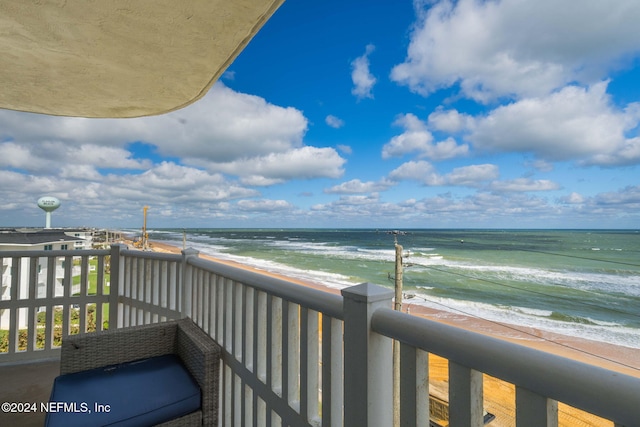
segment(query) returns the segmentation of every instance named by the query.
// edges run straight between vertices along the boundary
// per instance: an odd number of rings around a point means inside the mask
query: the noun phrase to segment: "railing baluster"
[[[9,354],[17,352],[19,327],[18,308],[14,306],[10,308],[9,317],[8,351]],[[13,303],[18,301],[21,266],[21,259],[17,257],[13,257],[11,260],[11,276],[10,299]],[[46,321],[44,333],[46,334]]]
[[[417,387],[417,363],[416,348],[403,343],[397,342],[400,346],[400,408],[397,409],[400,411],[400,426],[415,426],[416,424],[418,402]]]
[[[482,373],[451,361],[449,363],[449,403],[450,427],[461,427],[465,426],[474,427],[480,427],[484,425],[483,420],[483,380]]]
[[[28,309],[28,313],[27,351],[29,352],[33,351],[36,346],[37,332],[37,318],[36,307],[32,305]],[[28,297],[30,301],[35,301],[37,290],[37,278],[38,258],[32,257],[29,260],[29,278],[28,276],[29,290]]]
[[[96,296],[104,296],[104,270],[105,266],[104,259],[105,259],[104,255],[99,255],[97,258]],[[103,302],[96,302],[95,307],[95,321],[96,331],[101,331],[103,328]],[[63,281],[66,280],[67,275],[65,270],[65,275]],[[65,260],[65,268],[67,262]]]
[[[343,411],[344,393],[343,370],[344,361],[343,348],[343,322],[335,318],[331,318],[331,329],[330,350],[331,358],[330,356],[331,398],[330,402],[331,412],[331,417],[329,420],[329,426],[334,427],[339,427],[343,426]],[[323,409],[326,402],[323,396]],[[325,363],[323,358],[323,364]]]
[[[46,313],[47,325],[45,331],[45,349],[49,349],[53,348],[53,343],[55,323],[55,308],[57,307],[52,304],[48,304]],[[50,256],[47,260],[46,289],[46,297],[48,301],[54,301],[55,289],[55,258]]]
[[[417,404],[416,411],[416,426],[425,426],[429,424],[430,416],[430,412],[429,407],[430,403],[429,390],[429,354],[423,350],[417,349],[416,352],[416,400]]]
[[[539,395],[524,388],[516,386],[516,423],[517,427],[558,427],[558,405],[556,401],[547,398]]]
[[[256,372],[257,376],[262,382],[267,383],[266,351],[267,345],[266,337],[267,325],[267,318],[266,314],[267,310],[266,303],[266,293],[258,291],[257,294],[257,299],[255,307],[254,332],[255,330],[254,341],[255,348],[254,359],[254,364],[256,367]]]
[[[233,311],[233,294],[234,282],[230,279],[225,279],[225,294],[224,301],[225,299],[224,322],[224,335],[223,344],[225,349],[232,354],[233,348],[232,350],[233,341],[232,343]]]
[[[271,356],[271,388],[278,396],[282,397],[282,365],[283,349],[282,345],[283,339],[283,333],[282,329],[283,323],[283,303],[282,298],[272,297],[271,332],[270,346]]]
[[[307,419],[314,425],[320,425],[319,408],[319,392],[320,386],[319,382],[320,374],[320,357],[319,334],[319,316],[317,311],[312,310],[308,310],[307,317],[306,350],[307,348],[307,370],[306,381]]]
[[[84,297],[88,294],[88,283],[89,261],[89,256],[81,256],[81,275],[80,286],[79,299],[81,300],[77,307],[78,312],[79,322],[79,333],[83,333],[87,332],[87,314],[88,312],[86,303],[82,301]]]
[[[288,303],[288,331],[287,365],[285,369],[287,370],[287,393],[286,397],[291,407],[300,413],[300,385],[299,381],[300,375],[300,325],[299,308],[298,304]]]
[[[238,375],[234,375],[234,388],[233,393],[234,397],[233,414],[234,425],[237,427],[243,426],[244,424],[242,418],[243,418],[242,407],[243,396],[242,383],[241,379]]]
[[[264,350],[263,355],[265,367],[265,382],[268,388],[272,389],[272,348],[273,350],[272,342],[273,338],[272,334],[273,314],[273,304],[272,306],[273,296],[269,294],[265,294],[265,305],[264,312],[265,310],[264,334],[265,332],[264,341]],[[270,423],[270,416],[267,421]]]
[[[233,373],[231,369],[228,365],[224,365],[224,369],[222,370],[222,374],[221,382],[223,382],[224,391],[222,394],[222,408],[223,412],[221,418],[223,420],[226,427],[231,427],[233,418],[232,411],[232,396],[232,379]]]
[[[243,388],[243,393],[244,397],[243,402],[244,407],[243,414],[243,425],[254,425],[249,423],[254,421],[253,402],[253,389],[245,384]]]

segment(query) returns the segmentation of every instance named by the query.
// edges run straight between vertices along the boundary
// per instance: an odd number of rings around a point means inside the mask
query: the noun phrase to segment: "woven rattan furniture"
[[[160,425],[167,426],[217,426],[219,378],[220,347],[189,318],[175,321],[111,330],[95,333],[81,334],[65,337],[62,344],[61,359],[61,375],[90,370],[96,368],[169,354],[178,355],[184,365],[200,387],[202,399],[200,410],[182,417],[171,420]]]

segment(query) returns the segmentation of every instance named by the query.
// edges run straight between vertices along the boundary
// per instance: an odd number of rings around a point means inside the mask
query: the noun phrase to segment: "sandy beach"
[[[629,375],[640,377],[640,350],[572,337],[520,326],[503,324],[427,308],[416,304],[404,303],[403,310],[413,315],[420,316],[527,346]],[[515,387],[485,374],[484,383],[485,409],[497,417],[490,426],[515,426]],[[613,426],[613,423],[559,403],[559,426]],[[446,360],[434,355],[430,355],[430,380],[431,392],[440,397],[447,399],[448,365]],[[253,271],[324,291],[339,294],[339,290],[326,287],[319,283],[304,281],[207,255],[201,254],[202,258]],[[180,253],[182,248],[158,242],[152,242],[151,249],[160,252]]]

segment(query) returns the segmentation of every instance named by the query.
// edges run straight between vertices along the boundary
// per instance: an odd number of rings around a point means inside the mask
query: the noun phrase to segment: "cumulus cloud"
[[[460,113],[455,110],[444,110],[441,106],[428,116],[428,123],[429,127],[436,131],[439,131],[451,133],[457,133],[467,129],[472,119],[470,115]]]
[[[399,116],[393,124],[404,128],[403,133],[392,138],[388,143],[383,146],[382,153],[382,158],[387,159],[393,157],[401,157],[410,153],[417,153],[419,158],[428,158],[434,160],[442,160],[466,155],[470,149],[467,144],[459,145],[451,136],[445,140],[434,143],[434,136],[429,130],[426,123],[413,114],[410,113]]]
[[[385,179],[377,181],[371,181],[363,182],[358,179],[353,179],[323,190],[324,193],[329,194],[351,194],[368,193],[384,191],[396,184],[395,182]]]
[[[283,153],[273,153],[263,156],[241,159],[225,163],[202,163],[212,171],[239,176],[247,183],[254,185],[271,185],[293,179],[309,179],[322,177],[339,178],[344,172],[343,167],[345,160],[332,148],[319,148],[306,146]]]
[[[132,159],[132,153],[125,149],[117,147],[108,147],[91,144],[74,144],[57,141],[46,141],[39,144],[29,144],[21,145],[15,142],[0,143],[0,167],[9,167],[34,172],[53,173],[68,167],[75,167],[79,169],[95,168],[101,168],[141,170],[148,168],[152,163],[147,160]]]
[[[327,115],[325,119],[325,123],[329,126],[336,129],[343,127],[345,123],[344,122],[343,120],[333,115]]]
[[[371,73],[369,68],[370,66],[369,55],[375,50],[375,46],[371,44],[366,46],[365,53],[361,56],[357,58],[351,63],[352,71],[351,76],[354,86],[351,91],[358,99],[369,98],[373,98],[372,90],[377,80]]]
[[[390,172],[388,179],[394,182],[406,180],[416,181],[426,186],[455,186],[472,188],[499,193],[537,192],[557,190],[561,188],[559,184],[549,180],[540,179],[536,180],[529,178],[519,178],[511,180],[499,180],[499,167],[493,164],[483,164],[471,165],[454,168],[451,172],[444,174],[439,174],[431,163],[424,161],[409,161]]]
[[[549,180],[534,180],[527,178],[519,178],[513,180],[497,181],[493,182],[490,187],[492,190],[500,192],[516,192],[539,191],[548,191],[560,189],[560,185],[559,184]]]
[[[607,82],[600,82],[588,88],[568,86],[559,91],[544,97],[525,99],[494,109],[485,116],[476,118],[467,139],[477,148],[498,151],[525,152],[533,153],[540,159],[549,161],[578,160],[583,163],[607,165],[618,164],[631,164],[640,161],[640,138],[626,138],[626,133],[637,126],[640,116],[637,106],[633,103],[624,110],[616,109],[606,92]]]
[[[490,164],[474,165],[460,167],[453,169],[450,173],[443,175],[439,174],[430,162],[422,161],[409,161],[392,171],[389,175],[389,179],[396,181],[403,180],[411,180],[418,181],[428,186],[444,186],[448,185],[455,186],[478,187],[489,181],[497,178],[499,174],[498,167]]]
[[[640,208],[640,188],[639,184],[634,186],[628,186],[618,191],[610,192],[600,193],[593,198],[593,201],[598,205],[625,205],[629,208],[632,208],[636,210]]]
[[[353,150],[352,150],[351,146],[346,145],[342,144],[338,144],[336,147],[339,151],[347,155],[352,154]]]
[[[478,165],[472,165],[455,168],[448,174],[444,175],[445,182],[449,185],[454,185],[472,187],[481,186],[483,182],[496,179],[499,175],[499,169],[496,165],[490,164],[482,164]]]
[[[581,204],[585,202],[585,197],[584,197],[580,194],[576,192],[572,192],[567,196],[560,198],[561,203],[574,204]]]
[[[263,199],[261,200],[242,200],[237,203],[237,205],[241,210],[257,212],[268,212],[287,211],[292,209],[294,207],[290,203],[284,200],[271,200]]]
[[[444,180],[437,172],[431,163],[424,161],[410,161],[403,164],[389,173],[388,178],[394,181],[411,180],[418,181],[430,186],[444,185]]]
[[[628,57],[639,52],[640,26],[636,25],[640,12],[640,4],[635,2],[583,2],[578,14],[572,1],[507,0],[486,2],[472,0],[427,2],[423,0],[414,0],[418,17],[414,27],[405,61],[392,69],[391,79],[408,87],[413,91],[427,95],[437,90],[458,84],[463,95],[481,102],[486,102],[502,97],[518,98],[547,95],[571,82],[590,84],[605,77],[606,73],[622,66]],[[602,25],[610,21],[617,25]]]

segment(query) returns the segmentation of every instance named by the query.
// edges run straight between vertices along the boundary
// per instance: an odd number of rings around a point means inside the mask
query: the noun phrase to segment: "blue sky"
[[[63,204],[53,215],[53,226],[140,227],[143,205],[149,205],[149,227],[357,227],[640,228],[640,3],[620,0],[575,2],[542,0],[462,1],[318,1],[286,0],[205,97],[192,105],[167,115],[135,119],[79,119],[0,111],[0,185],[2,226],[43,226],[44,216],[35,203],[43,194],[58,197]]]

